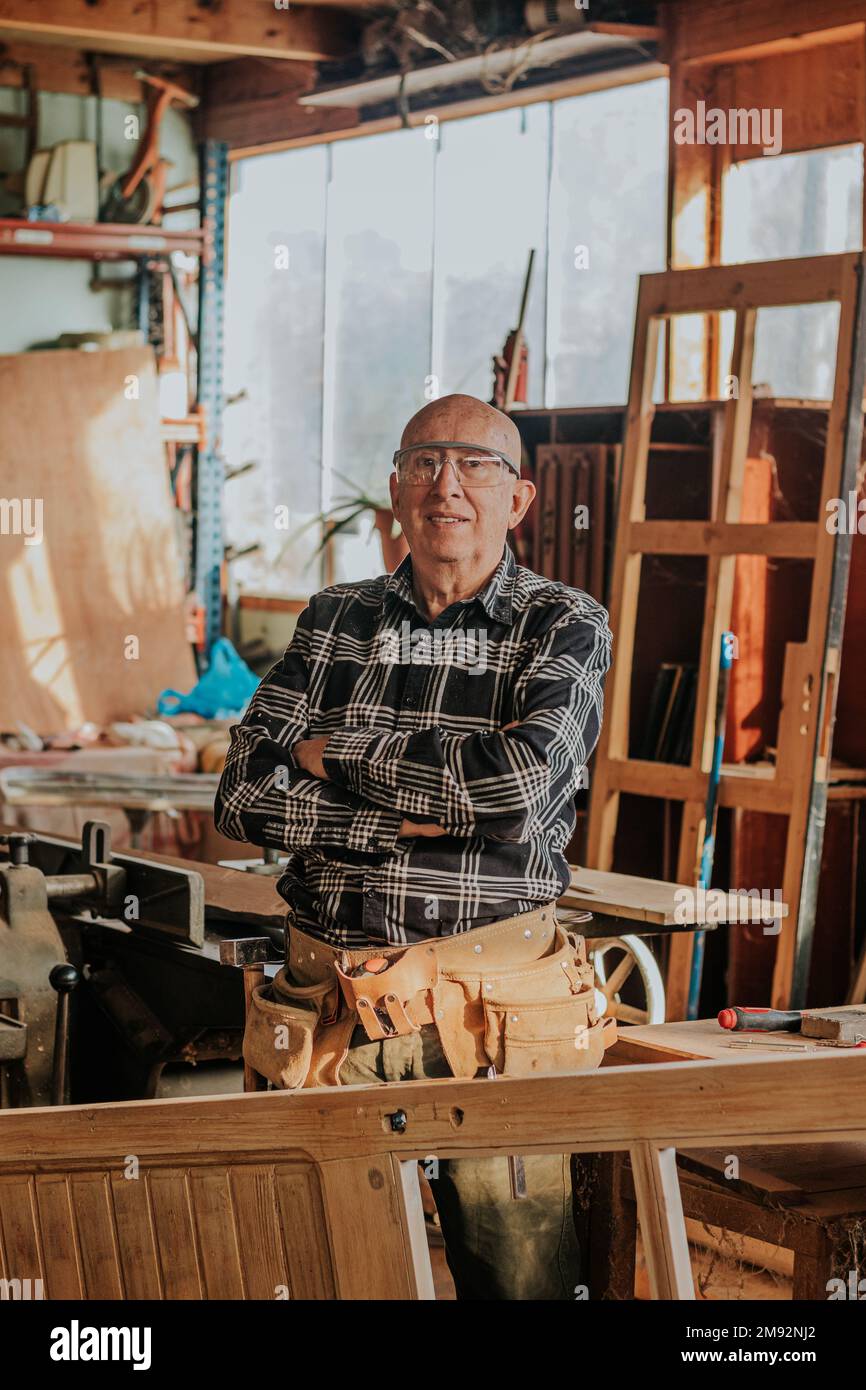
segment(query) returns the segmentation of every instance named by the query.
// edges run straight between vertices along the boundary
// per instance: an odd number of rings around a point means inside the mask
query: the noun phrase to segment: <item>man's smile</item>
[[[425,515],[426,521],[438,528],[443,528],[468,522],[469,518],[463,517],[453,514],[442,512],[432,512]]]

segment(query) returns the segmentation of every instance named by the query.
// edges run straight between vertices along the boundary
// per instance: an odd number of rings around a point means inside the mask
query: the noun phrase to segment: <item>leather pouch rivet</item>
[[[532,933],[530,929],[526,929],[524,932],[524,937],[528,939],[532,937]]]
[[[482,944],[476,944],[473,949],[476,954],[481,953],[482,949]]]

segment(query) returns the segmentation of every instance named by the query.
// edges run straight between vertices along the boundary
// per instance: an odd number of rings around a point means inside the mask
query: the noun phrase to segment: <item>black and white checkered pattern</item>
[[[605,610],[588,595],[519,567],[509,547],[489,582],[474,598],[453,604],[430,625],[413,602],[411,556],[390,576],[333,586],[312,598],[283,657],[263,679],[241,724],[231,729],[231,745],[215,803],[216,825],[229,837],[290,851],[289,865],[278,885],[299,928],[336,946],[357,947],[375,941],[396,945],[476,927],[551,901],[565,890],[570,879],[563,853],[575,828],[574,794],[599,732],[612,641]],[[290,750],[301,739],[331,735],[324,758],[328,782],[310,776],[296,766]],[[402,819],[441,824],[446,835],[397,839]],[[437,629],[453,635],[430,651]]]

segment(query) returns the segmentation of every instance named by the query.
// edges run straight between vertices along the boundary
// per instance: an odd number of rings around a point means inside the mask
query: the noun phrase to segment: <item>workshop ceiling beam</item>
[[[352,17],[327,6],[293,5],[286,9],[277,8],[272,0],[163,0],[49,0],[0,0],[0,40],[54,43],[87,50],[127,53],[192,63],[207,63],[245,55],[273,58],[317,61],[342,57],[354,49],[358,30]]]
[[[866,21],[866,0],[803,0],[717,0],[712,4],[695,4],[693,0],[669,0],[664,9],[664,22],[669,38],[669,58],[672,64],[718,62],[791,51],[823,42],[832,42],[857,37]]]

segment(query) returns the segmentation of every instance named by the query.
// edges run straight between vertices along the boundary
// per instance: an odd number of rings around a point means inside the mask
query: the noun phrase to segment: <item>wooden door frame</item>
[[[138,1292],[119,1224],[123,1203],[143,1199],[143,1188],[124,1181],[124,1165],[135,1155],[145,1181],[175,1184],[167,1249],[154,1240],[153,1264],[169,1262],[192,1231],[193,1244],[202,1244],[189,1192],[196,1183],[208,1186],[211,1230],[219,1232],[233,1220],[214,1204],[225,1201],[224,1169],[255,1174],[256,1188],[241,1206],[263,1250],[308,1268],[290,1273],[294,1297],[415,1299],[432,1298],[432,1280],[418,1189],[417,1162],[425,1158],[630,1151],[653,1298],[692,1298],[694,1294],[675,1160],[675,1150],[866,1139],[866,1070],[858,1053],[829,1052],[825,1054],[605,1067],[593,1073],[475,1081],[446,1080],[328,1089],[20,1110],[0,1112],[0,1259],[3,1278],[43,1278],[48,1298],[71,1295],[56,1292],[59,1279],[81,1288],[78,1297],[104,1297],[104,1268],[89,1269],[77,1246],[78,1286],[69,1251],[56,1251],[70,1224],[83,1226],[75,1193],[87,1194],[87,1220],[98,1210],[107,1218],[115,1297],[172,1297],[161,1280],[152,1293]],[[281,1205],[261,1200],[271,1174],[291,1171],[294,1188],[283,1185]],[[192,1297],[227,1296],[212,1292],[207,1269],[196,1279],[194,1254],[188,1254]],[[241,1276],[239,1297],[254,1297]],[[246,1236],[234,1212],[235,1240]]]
[[[712,267],[641,276],[616,521],[610,608],[616,651],[606,693],[606,715],[595,760],[587,840],[587,866],[604,871],[611,870],[621,791],[659,796],[684,803],[676,881],[696,884],[712,745],[719,637],[730,624],[735,559],[740,553],[813,560],[808,632],[798,668],[798,737],[788,745],[772,779],[722,775],[720,803],[780,813],[789,816],[782,894],[790,913],[777,944],[772,1003],[777,1007],[803,1006],[808,978],[846,594],[851,537],[828,531],[826,502],[855,488],[863,429],[864,351],[864,253]],[[835,302],[840,306],[834,391],[829,417],[817,518],[811,522],[741,523],[740,508],[752,402],[751,373],[756,315],[760,309]],[[737,394],[725,402],[719,479],[707,521],[647,521],[645,499],[650,439],[655,407],[652,396],[661,324],[680,314],[704,314],[727,309],[737,314],[731,375],[738,381]],[[692,753],[688,769],[641,761],[628,755],[630,692],[642,558],[651,554],[707,555],[708,572]],[[669,1018],[684,1017],[693,946],[690,934],[672,938],[668,969]]]

